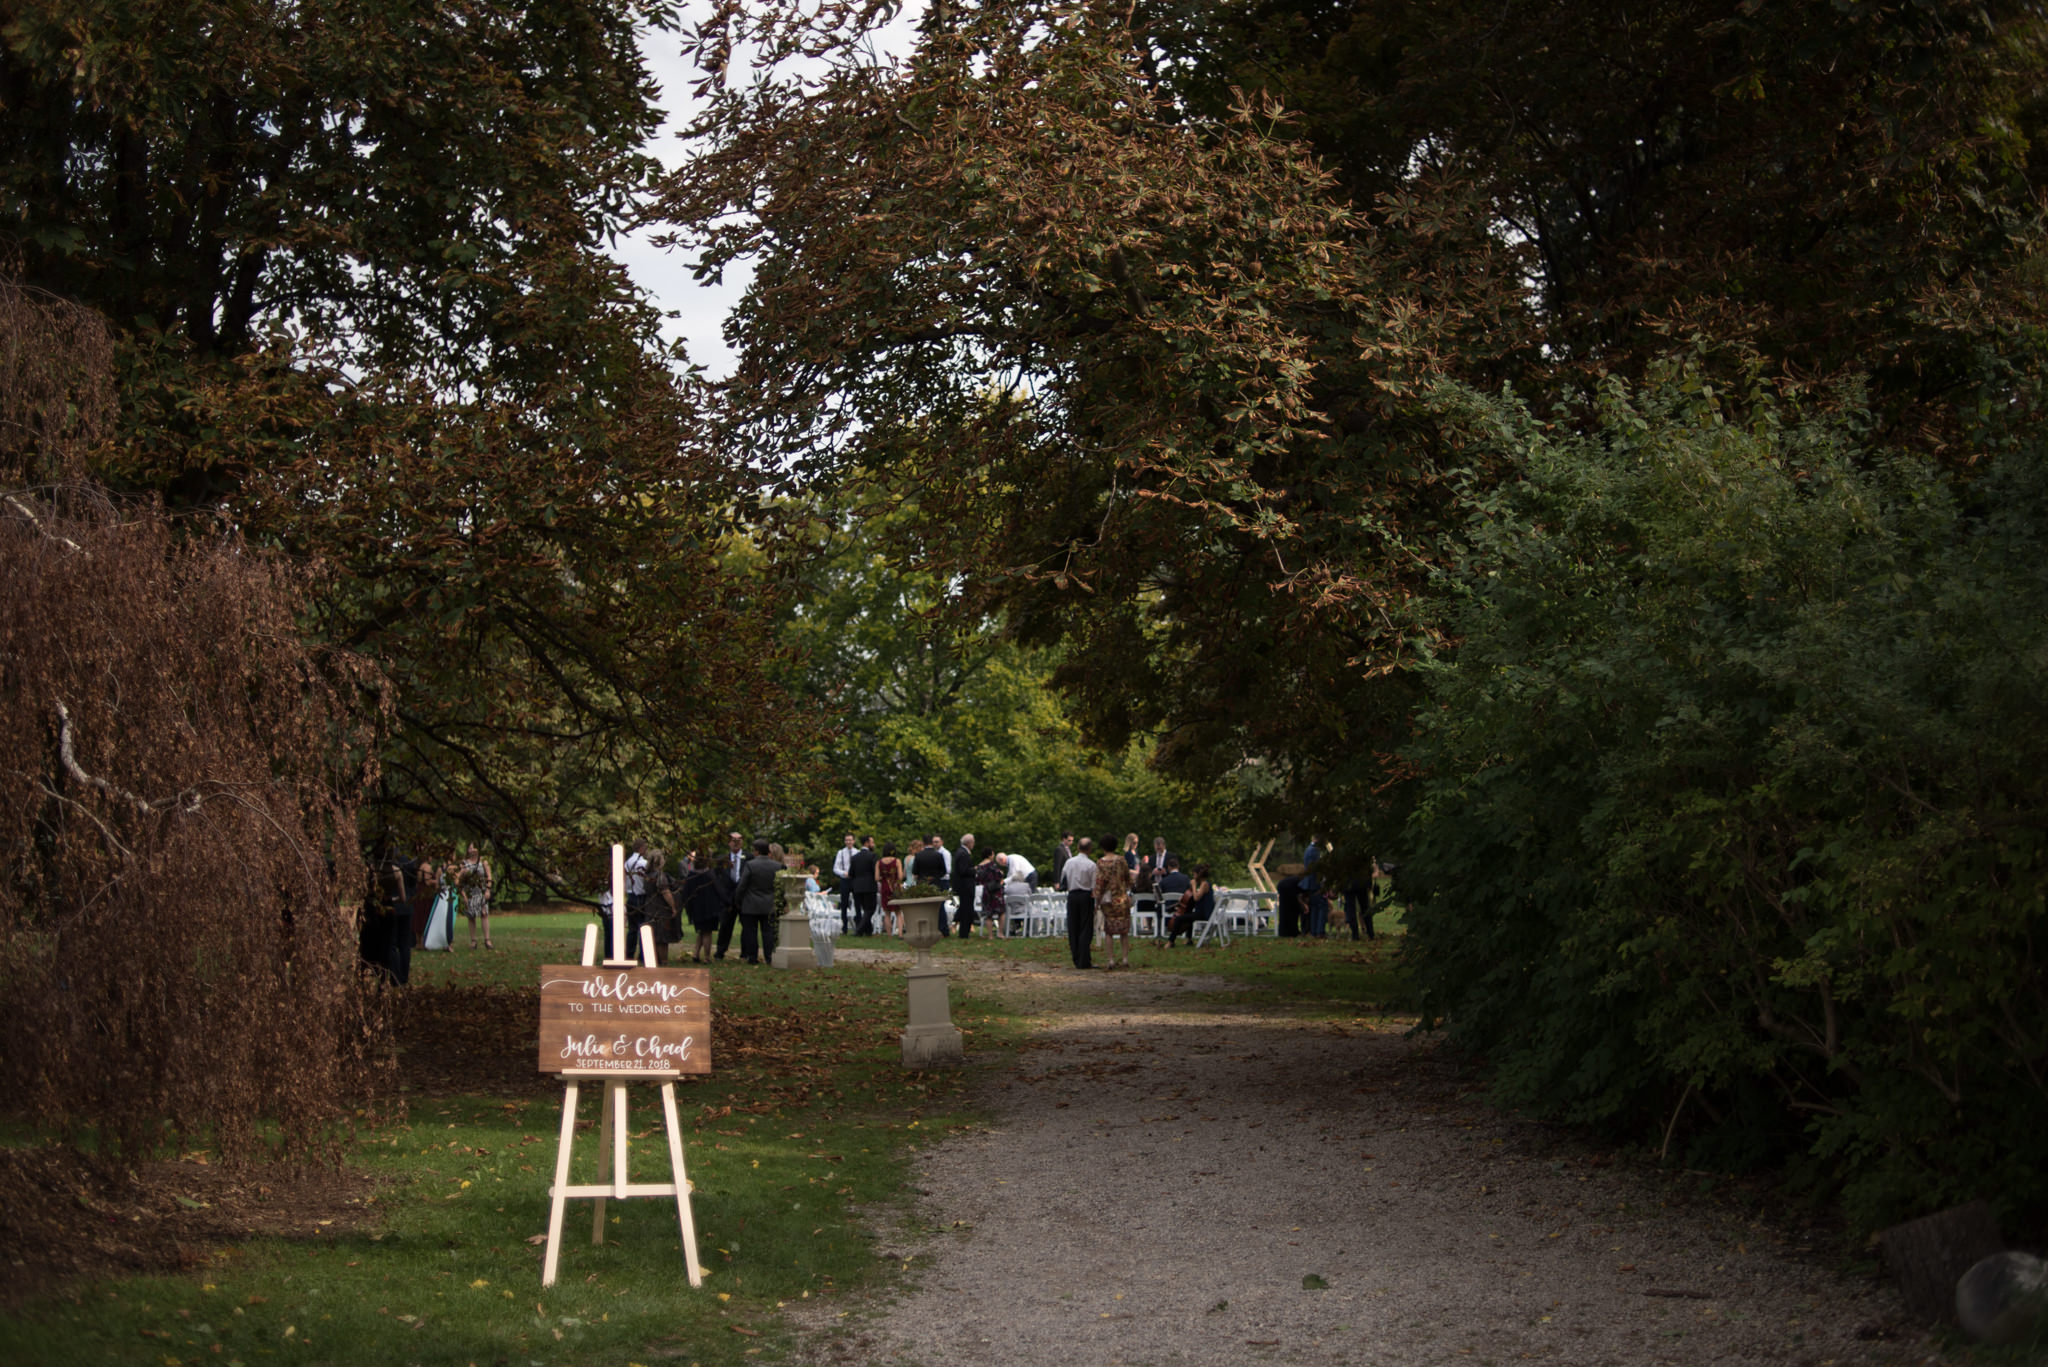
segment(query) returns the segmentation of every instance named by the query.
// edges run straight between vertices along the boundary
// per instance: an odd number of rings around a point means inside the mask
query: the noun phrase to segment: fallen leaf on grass
[[[729,1328],[735,1333],[751,1337],[759,1337],[759,1331],[740,1325],[730,1325]]]
[[[545,1244],[548,1237],[546,1233],[541,1233],[526,1237],[525,1243],[536,1246]]]

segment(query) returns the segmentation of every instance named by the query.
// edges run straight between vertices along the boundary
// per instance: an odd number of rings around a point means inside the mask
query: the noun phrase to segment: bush
[[[1610,385],[1585,431],[1544,424],[1514,405],[1463,394],[1454,399],[1480,440],[1513,460],[1520,478],[1471,497],[1471,543],[1449,624],[1461,647],[1432,671],[1433,694],[1411,755],[1427,769],[1403,851],[1430,894],[1404,945],[1417,982],[1457,1039],[1489,1056],[1504,1098],[1545,1115],[1604,1124],[1723,1167],[1792,1159],[1867,1228],[1978,1195],[2027,1220],[2048,1210],[2048,1018],[2040,962],[2048,804],[2048,578],[2048,471],[2031,448],[1998,452],[1960,493],[1924,465],[1868,450],[1851,422],[1807,422],[1760,396],[1740,420],[1698,380],[1672,372],[1634,392]]]
[[[279,1119],[286,1150],[306,1152],[354,1090],[374,1025],[357,971],[354,923],[365,883],[352,802],[367,774],[373,716],[356,709],[356,688],[371,681],[351,657],[311,653],[294,626],[294,577],[227,536],[179,538],[155,510],[120,511],[102,496],[74,485],[43,498],[21,489],[0,492],[0,689],[9,701],[0,722],[0,1022],[0,1088],[46,1123],[96,1134],[102,1150],[137,1156],[167,1138],[204,1134],[228,1159],[250,1152],[259,1116]]]

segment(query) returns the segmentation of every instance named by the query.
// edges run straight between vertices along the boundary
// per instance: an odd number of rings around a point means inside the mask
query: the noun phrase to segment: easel
[[[1277,842],[1277,838],[1266,840],[1262,848],[1255,844],[1253,853],[1246,868],[1255,890],[1263,893],[1272,894],[1276,892],[1276,887],[1265,866],[1265,862]]]
[[[543,1288],[555,1284],[567,1199],[594,1199],[592,1245],[604,1243],[606,1199],[675,1196],[681,1243],[690,1287],[701,1287],[703,1273],[698,1257],[675,1091],[679,1071],[640,1071],[624,1077],[604,1070],[574,1069],[563,1071],[566,1084],[542,1280]],[[628,1180],[627,1088],[630,1081],[659,1079],[673,1181],[662,1183],[633,1183]],[[568,1182],[581,1079],[604,1078],[599,1141],[599,1183],[572,1186]],[[625,939],[624,846],[613,844],[613,946],[623,946]],[[640,959],[606,958],[602,968],[656,967],[652,927],[641,926]],[[597,925],[586,926],[580,963],[587,968],[597,966]]]

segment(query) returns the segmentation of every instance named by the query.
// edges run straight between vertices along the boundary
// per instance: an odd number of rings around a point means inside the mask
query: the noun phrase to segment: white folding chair
[[[1002,885],[1004,890],[1004,929],[1006,934],[1016,934],[1028,937],[1033,911],[1034,894],[1027,884],[1020,882],[1008,882]]]
[[[1210,915],[1207,919],[1195,925],[1193,947],[1200,948],[1213,932],[1225,948],[1230,944],[1230,935],[1227,923],[1227,907],[1229,903],[1227,896],[1219,891],[1212,904]]]
[[[1275,895],[1254,889],[1237,889],[1226,894],[1232,901],[1230,921],[1240,934],[1254,936],[1269,932],[1277,933],[1276,915],[1273,903]]]
[[[1134,937],[1157,939],[1164,936],[1164,921],[1160,899],[1156,893],[1134,893],[1132,904],[1132,933]]]

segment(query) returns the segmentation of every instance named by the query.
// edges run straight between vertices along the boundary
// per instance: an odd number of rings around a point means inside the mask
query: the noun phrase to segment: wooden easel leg
[[[542,1286],[552,1286],[557,1276],[574,1130],[579,1096],[579,1083],[571,1079],[566,1084],[548,1231]]]
[[[627,1196],[627,1184],[629,1180],[628,1149],[629,1128],[628,1119],[628,1086],[623,1080],[614,1084],[615,1090],[612,1100],[615,1108],[612,1127],[612,1137],[615,1145],[613,1168],[614,1196],[623,1201]]]
[[[602,1096],[598,1157],[598,1184],[603,1185],[612,1180],[613,1093],[622,1086],[618,1081],[606,1079]],[[594,1198],[594,1207],[592,1245],[601,1245],[604,1241],[606,1197],[600,1195]]]
[[[674,1082],[663,1082],[661,1091],[671,1164],[678,1208],[680,1238],[689,1285],[695,1287],[701,1286],[702,1270],[698,1258],[689,1184],[687,1179]]]

